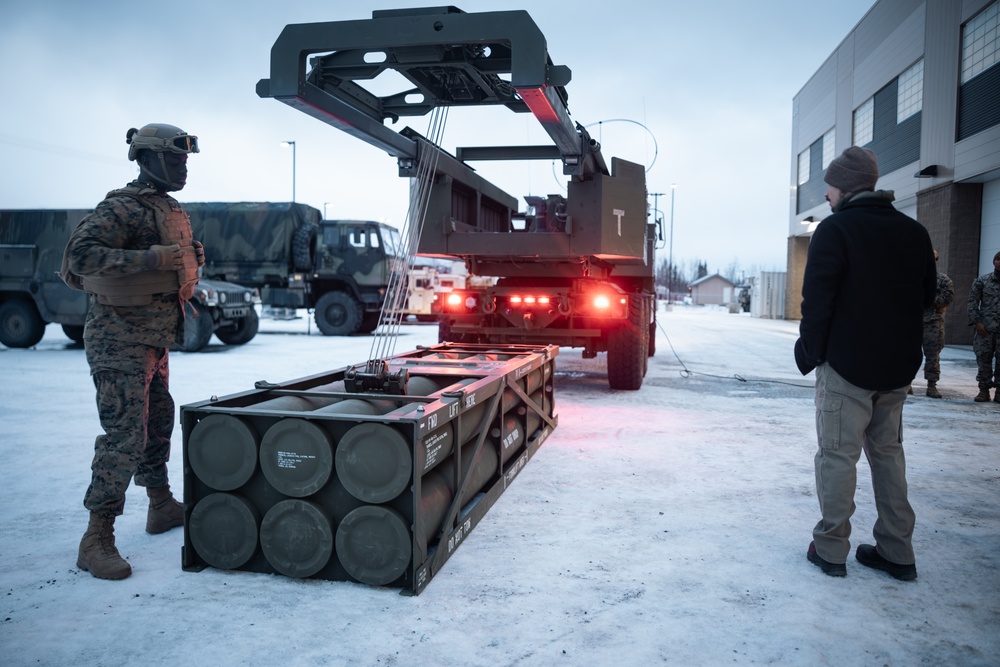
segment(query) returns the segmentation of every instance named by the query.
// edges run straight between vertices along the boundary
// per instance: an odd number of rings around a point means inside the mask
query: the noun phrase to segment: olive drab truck
[[[378,325],[388,283],[399,252],[399,230],[384,223],[360,220],[323,220],[319,210],[305,204],[290,202],[211,202],[185,204],[195,237],[204,242],[206,257],[203,275],[259,288],[263,305],[279,308],[313,308],[317,326],[323,335],[344,335],[373,332]]]
[[[422,201],[418,255],[463,259],[471,276],[493,278],[496,284],[452,290],[443,306],[439,321],[440,340],[460,343],[547,344],[582,348],[585,359],[606,351],[609,385],[616,389],[639,390],[655,345],[654,250],[663,231],[649,223],[645,171],[642,165],[615,158],[606,163],[599,144],[569,116],[566,87],[572,77],[568,67],[553,64],[547,53],[545,38],[526,11],[467,13],[454,7],[373,11],[371,20],[287,25],[271,50],[271,77],[258,82],[257,95],[281,101],[396,157],[399,176],[413,179],[412,196]],[[504,106],[517,113],[531,113],[553,141],[545,145],[457,147],[453,155],[409,127],[397,132],[385,124],[450,108],[479,105]],[[558,160],[567,179],[566,194],[525,197],[523,210],[518,199],[481,177],[468,163],[494,160]],[[364,87],[387,71],[413,87],[385,95]]]
[[[0,210],[0,343],[9,347],[23,348],[32,347],[42,340],[47,323],[58,323],[73,342],[82,343],[88,304],[88,294],[68,288],[58,274],[65,247],[73,230],[91,210]],[[200,350],[207,346],[213,334],[226,344],[241,345],[250,341],[259,330],[256,306],[259,302],[258,290],[226,282],[201,279],[195,288],[193,298],[186,304],[183,339],[174,349],[191,352]]]

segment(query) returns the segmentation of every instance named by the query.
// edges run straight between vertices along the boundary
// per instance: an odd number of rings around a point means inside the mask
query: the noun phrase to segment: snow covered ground
[[[559,427],[420,596],[358,584],[209,569],[196,573],[181,570],[182,530],[152,537],[144,532],[145,494],[133,486],[116,529],[119,546],[135,573],[123,582],[103,582],[75,568],[76,550],[87,520],[82,504],[98,422],[84,353],[52,325],[35,350],[0,349],[0,665],[343,665],[530,666],[779,664],[784,665],[998,665],[1000,648],[1000,404],[973,404],[975,365],[970,347],[947,347],[942,356],[942,401],[926,398],[920,376],[904,412],[911,503],[916,511],[917,582],[903,583],[849,561],[847,579],[827,578],[804,558],[817,515],[812,463],[815,446],[812,376],[800,377],[791,358],[797,322],[755,319],[709,308],[661,310],[656,354],[640,392],[614,392],[607,388],[603,358],[583,360],[578,350],[559,351],[555,396]],[[171,355],[173,393],[178,406],[249,389],[255,380],[285,381],[368,359],[371,337],[326,338],[302,319],[286,322],[263,320],[261,333],[243,348],[214,344],[205,353]],[[875,514],[866,463],[861,461],[853,542],[870,541]],[[403,326],[396,352],[436,342],[435,326]],[[178,426],[170,468],[175,492],[182,493],[181,438]]]

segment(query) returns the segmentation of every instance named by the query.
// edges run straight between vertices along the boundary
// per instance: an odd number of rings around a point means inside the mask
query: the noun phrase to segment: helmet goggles
[[[161,154],[167,152],[182,154],[200,153],[197,136],[188,134],[176,126],[161,124],[150,124],[138,129],[132,128],[126,134],[126,141],[129,145],[129,159],[134,161],[138,150],[150,150]]]

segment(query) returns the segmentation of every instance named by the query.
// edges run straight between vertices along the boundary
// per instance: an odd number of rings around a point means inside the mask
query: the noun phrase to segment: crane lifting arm
[[[373,145],[399,159],[402,171],[421,157],[418,142],[385,126],[386,119],[395,122],[405,116],[421,116],[440,106],[504,105],[515,112],[532,112],[554,143],[548,146],[467,147],[457,149],[458,160],[561,159],[565,175],[585,178],[594,172],[608,173],[599,146],[584,129],[570,118],[565,87],[572,77],[569,67],[552,64],[543,34],[526,11],[467,13],[454,7],[425,8],[373,11],[372,19],[287,25],[271,49],[271,78],[258,81],[257,95],[274,98]],[[362,86],[388,70],[393,70],[415,86],[411,90],[380,96]]]

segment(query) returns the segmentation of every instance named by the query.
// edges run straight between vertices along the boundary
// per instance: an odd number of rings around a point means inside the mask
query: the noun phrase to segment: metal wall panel
[[[885,12],[873,12],[872,17],[878,17],[880,21],[877,25],[869,26],[865,23],[866,32],[870,31],[873,36],[882,35],[880,43],[865,57],[856,56],[854,76],[853,107],[857,107],[912,65],[923,56],[923,44],[925,32],[925,18],[923,2],[900,23],[883,22],[899,15],[901,11]]]
[[[979,274],[987,273],[993,270],[993,257],[1000,249],[1000,178],[983,184],[982,217],[982,228],[980,240]]]

